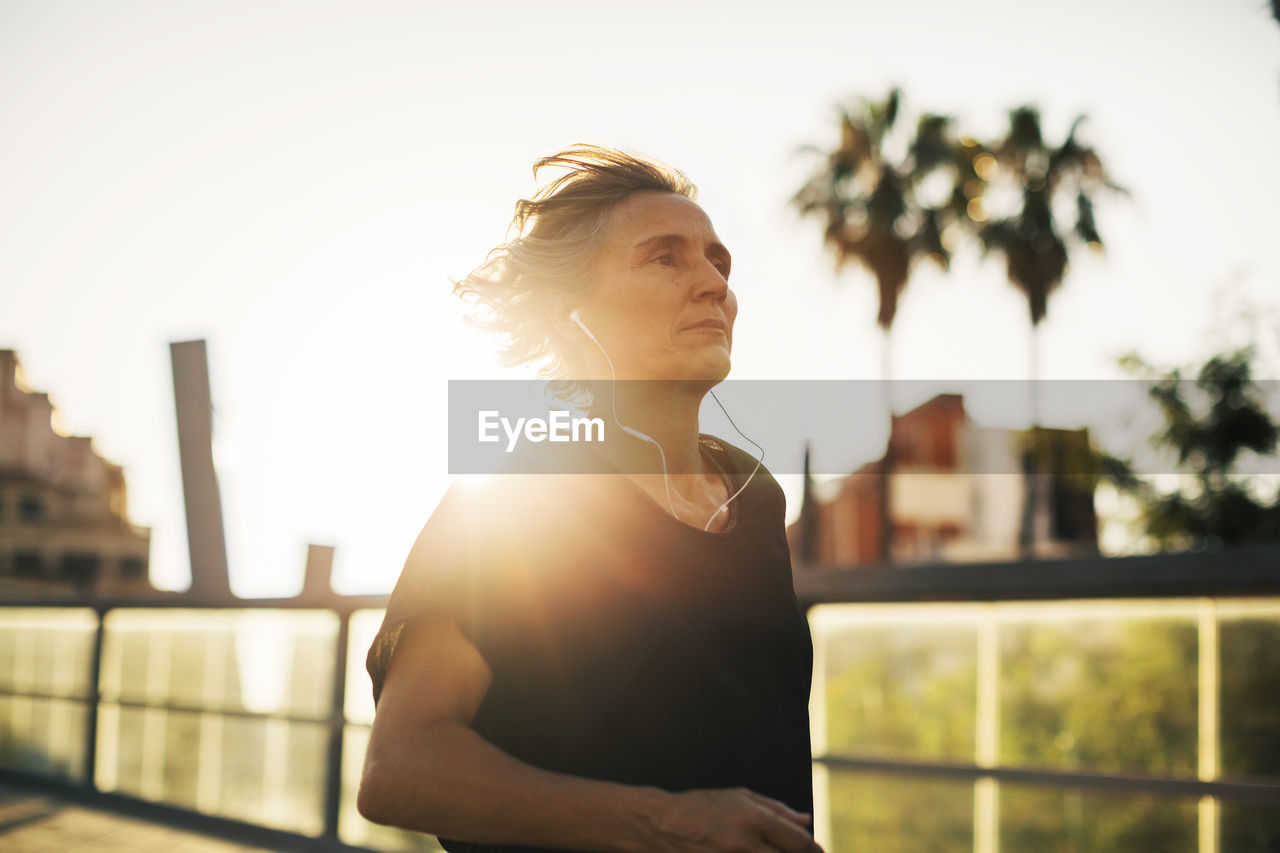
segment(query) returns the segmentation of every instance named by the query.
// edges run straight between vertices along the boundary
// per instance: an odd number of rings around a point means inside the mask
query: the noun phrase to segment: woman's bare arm
[[[707,790],[674,793],[544,771],[513,758],[468,727],[488,690],[492,675],[485,660],[452,620],[443,617],[421,625],[402,637],[385,680],[372,729],[356,807],[370,821],[471,841],[628,853],[707,850],[780,851],[807,853],[820,850],[803,828],[808,819],[776,801],[743,789]]]

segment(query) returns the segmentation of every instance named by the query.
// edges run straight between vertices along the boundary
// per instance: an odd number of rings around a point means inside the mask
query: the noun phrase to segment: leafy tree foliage
[[[991,149],[998,168],[983,173],[989,184],[1003,180],[1019,198],[1009,215],[993,218],[979,226],[977,235],[985,252],[997,252],[1004,257],[1010,282],[1026,296],[1032,324],[1037,327],[1046,315],[1049,295],[1060,286],[1067,270],[1071,246],[1084,245],[1100,250],[1103,244],[1094,218],[1094,197],[1103,188],[1123,193],[1123,189],[1108,178],[1098,153],[1077,140],[1077,131],[1085,116],[1076,117],[1063,143],[1053,147],[1044,139],[1039,111],[1026,104],[1009,112],[1009,130]],[[1063,229],[1060,200],[1073,201],[1074,221],[1069,229]]]
[[[1192,475],[1195,485],[1165,494],[1135,475],[1132,462],[1115,458],[1108,460],[1108,480],[1138,500],[1146,533],[1164,548],[1210,548],[1280,541],[1280,489],[1269,499],[1258,494],[1248,481],[1232,475],[1237,462],[1244,453],[1273,454],[1280,439],[1280,414],[1273,413],[1251,371],[1255,348],[1249,346],[1211,357],[1199,368],[1193,380],[1184,379],[1181,367],[1167,372],[1155,382],[1149,392],[1160,408],[1165,424],[1152,442],[1175,452],[1179,468]],[[1135,354],[1124,357],[1121,364],[1133,372],[1154,370]]]
[[[975,178],[972,161],[952,136],[952,119],[927,113],[918,120],[914,136],[904,146],[891,144],[899,140],[901,92],[895,88],[882,100],[861,99],[839,109],[840,142],[830,151],[808,147],[823,158],[820,166],[791,200],[803,216],[816,217],[822,221],[824,242],[833,251],[837,271],[851,262],[858,262],[874,275],[879,293],[878,325],[887,332],[892,327],[901,294],[916,263],[927,258],[946,269],[951,255],[942,235],[947,226],[965,217],[967,202],[959,188],[967,178]],[[936,173],[951,174],[954,189],[939,202],[925,200],[921,186]]]

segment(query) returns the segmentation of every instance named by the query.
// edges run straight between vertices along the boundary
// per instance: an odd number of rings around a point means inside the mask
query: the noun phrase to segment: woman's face
[[[619,379],[644,379],[723,380],[729,371],[733,327],[737,311],[737,298],[727,284],[732,258],[715,233],[709,218],[696,203],[677,193],[654,191],[635,194],[614,209],[595,264],[592,287],[579,307],[581,318],[607,351]],[[602,376],[608,376],[608,368],[594,343],[583,341],[591,363],[600,365]]]

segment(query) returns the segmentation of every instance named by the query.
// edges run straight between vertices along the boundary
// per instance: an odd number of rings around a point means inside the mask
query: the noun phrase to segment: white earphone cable
[[[624,432],[653,444],[659,451],[663,467],[664,483],[669,506],[673,515],[677,520],[681,520],[672,501],[665,453],[660,443],[649,436],[621,423],[616,412],[616,370],[607,351],[581,319],[578,310],[574,309],[568,317],[579,326],[593,343],[600,349],[610,367],[612,388],[610,397],[613,419]],[[747,479],[710,517],[703,529],[705,533],[719,514],[727,509],[731,502],[745,490],[762,465],[764,449],[742,432],[717,397],[712,391],[712,396],[736,432],[757,448],[761,452],[756,465]]]
[[[711,517],[704,528],[704,531],[708,530],[712,521],[723,511],[727,508],[732,501],[742,493],[758,471],[762,464],[764,453],[764,449],[741,431],[716,396],[712,390],[711,395],[737,433],[756,447],[760,451],[760,455],[752,472],[742,486],[721,505]]]
[[[678,521],[682,521],[675,509],[671,494],[665,453],[660,443],[651,437],[621,423],[616,412],[616,373],[613,363],[606,350],[580,319],[579,311],[575,309],[569,314],[570,318],[582,328],[589,338],[601,351],[610,367],[612,384],[610,397],[613,419],[624,432],[653,444],[659,451],[663,467],[664,483],[669,507],[673,515]]]

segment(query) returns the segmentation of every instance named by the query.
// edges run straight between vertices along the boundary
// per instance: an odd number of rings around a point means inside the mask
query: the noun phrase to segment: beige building
[[[61,435],[53,426],[54,408],[48,396],[26,387],[15,351],[0,349],[0,596],[7,598],[101,595],[138,595],[153,592],[148,574],[150,529],[132,524],[128,519],[125,482],[122,468],[102,458],[94,449],[90,437]]]

